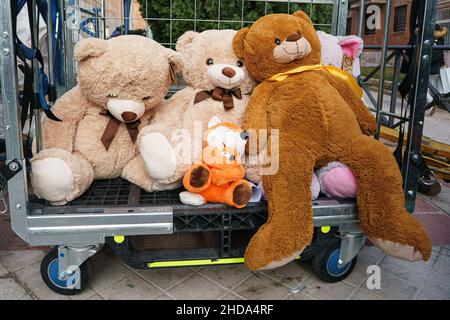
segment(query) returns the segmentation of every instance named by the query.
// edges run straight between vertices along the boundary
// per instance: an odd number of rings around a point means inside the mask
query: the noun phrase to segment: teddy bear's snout
[[[136,120],[138,116],[136,113],[132,112],[130,112],[126,111],[121,114],[121,118],[122,117],[124,121],[129,122]]]
[[[295,42],[302,38],[301,34],[298,32],[293,34],[292,34],[287,37],[286,40],[286,41],[291,42]]]
[[[235,70],[229,67],[226,67],[222,69],[222,74],[229,78],[233,78],[236,74]]]

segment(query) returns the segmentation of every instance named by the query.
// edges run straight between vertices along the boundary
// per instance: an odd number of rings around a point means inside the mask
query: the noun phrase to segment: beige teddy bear
[[[145,167],[149,175],[143,174],[127,178],[147,191],[172,189],[181,185],[181,179],[190,167],[198,158],[201,152],[203,136],[209,126],[222,121],[240,124],[248,102],[250,95],[255,83],[247,72],[243,63],[234,53],[232,47],[232,40],[237,31],[231,30],[210,30],[199,33],[192,31],[188,31],[177,40],[176,50],[181,54],[182,74],[187,86],[178,92],[156,111],[150,125],[141,130],[138,139],[139,148]],[[235,141],[230,141],[230,145],[234,145]],[[199,141],[200,145],[194,143]]]
[[[162,102],[167,93],[178,67],[175,51],[165,48],[156,42],[144,37],[130,35],[104,40],[94,38],[83,40],[76,46],[74,55],[79,64],[78,85],[62,96],[54,106],[52,110],[61,122],[44,119],[42,123],[42,137],[43,149],[35,155],[31,162],[32,175],[31,180],[36,195],[56,205],[62,205],[76,198],[88,188],[94,179],[114,178],[121,176],[125,177],[139,174],[139,168],[133,160],[137,155],[137,148],[135,144],[139,128],[148,124],[152,114],[152,110]]]

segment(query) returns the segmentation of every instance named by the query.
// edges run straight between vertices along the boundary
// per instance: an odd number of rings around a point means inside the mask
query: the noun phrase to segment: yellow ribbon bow
[[[300,66],[296,68],[280,73],[276,74],[266,80],[268,81],[275,82],[282,81],[292,75],[297,74],[308,71],[324,71],[329,73],[340,78],[346,82],[358,97],[362,97],[363,93],[362,89],[359,85],[355,78],[349,73],[335,66],[318,64],[316,65],[312,65]]]

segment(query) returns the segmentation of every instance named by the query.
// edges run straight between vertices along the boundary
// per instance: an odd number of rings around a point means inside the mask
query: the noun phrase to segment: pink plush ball
[[[349,168],[345,167],[337,167],[333,168],[324,175],[322,179],[322,183],[323,191],[330,195],[331,197],[340,198],[356,198],[356,194],[357,188],[356,180],[352,172]]]

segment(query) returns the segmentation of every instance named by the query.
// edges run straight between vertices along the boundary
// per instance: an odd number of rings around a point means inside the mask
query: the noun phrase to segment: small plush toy
[[[267,269],[283,265],[297,257],[311,242],[314,228],[310,184],[314,167],[324,166],[331,161],[340,161],[348,166],[354,174],[357,182],[357,200],[360,223],[365,235],[381,249],[392,256],[413,261],[429,259],[431,254],[431,240],[422,224],[405,210],[401,175],[395,160],[389,149],[369,135],[375,131],[376,124],[373,116],[362,102],[359,88],[355,82],[335,67],[326,68],[321,65],[321,51],[320,42],[311,20],[302,10],[291,14],[274,14],[261,17],[249,28],[242,28],[235,37],[233,45],[237,56],[244,60],[247,69],[256,81],[261,82],[254,90],[245,114],[243,129],[279,129],[279,169],[276,174],[263,176],[263,185],[268,202],[269,218],[250,241],[245,254],[245,263],[250,270]]]
[[[173,95],[167,102],[156,111],[151,123],[140,132],[138,139],[139,148],[147,173],[136,177],[132,181],[148,191],[173,189],[177,187],[186,172],[195,161],[200,157],[201,148],[194,148],[195,139],[203,140],[203,136],[207,129],[207,124],[213,117],[217,117],[226,122],[241,124],[250,96],[255,83],[247,72],[244,64],[233,52],[232,43],[233,37],[237,32],[233,30],[210,30],[199,33],[189,30],[178,39],[176,48],[181,57],[182,75],[187,86]]]
[[[244,152],[246,139],[242,137],[243,131],[240,127],[232,123],[222,122],[211,126],[206,135],[206,145],[202,152],[201,160],[193,165],[185,174],[183,180],[183,185],[188,191],[180,193],[180,199],[184,204],[199,205],[209,202],[223,203],[238,208],[244,208],[249,201],[252,193],[252,189],[248,181],[244,180],[245,170],[241,162],[241,158]],[[235,147],[226,146],[223,142],[225,140],[234,141]]]
[[[31,161],[31,181],[36,195],[49,201],[54,205],[62,205],[81,195],[91,184],[94,179],[105,179],[139,174],[139,167],[136,166],[137,150],[135,143],[139,128],[148,124],[153,109],[161,103],[167,93],[175,73],[179,68],[175,58],[176,52],[166,48],[154,41],[144,37],[130,35],[104,40],[92,38],[83,40],[76,45],[74,55],[79,64],[78,77],[78,85],[66,93],[57,101],[52,110],[61,122],[44,119],[42,123],[42,139],[43,149],[36,154]]]
[[[363,40],[355,35],[343,36],[334,36],[322,31],[317,31],[321,46],[321,62],[325,65],[332,65],[342,69],[352,74],[356,77],[360,75],[360,61],[359,57],[363,49]]]

